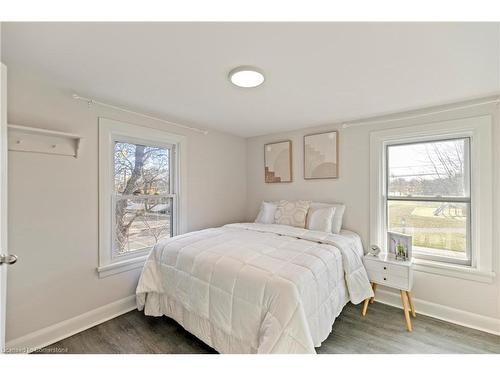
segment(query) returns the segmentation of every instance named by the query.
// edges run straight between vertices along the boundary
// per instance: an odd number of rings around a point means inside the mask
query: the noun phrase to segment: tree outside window
[[[114,151],[114,203],[115,211],[114,248],[115,254],[121,255],[126,253],[151,247],[161,239],[172,236],[172,208],[173,200],[170,187],[171,179],[170,166],[171,148],[154,147],[124,142],[115,142]]]

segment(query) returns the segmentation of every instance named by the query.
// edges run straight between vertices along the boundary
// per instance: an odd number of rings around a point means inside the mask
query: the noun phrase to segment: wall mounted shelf
[[[8,124],[8,147],[9,151],[29,152],[57,155],[78,157],[82,137],[76,134],[62,132],[44,129]]]

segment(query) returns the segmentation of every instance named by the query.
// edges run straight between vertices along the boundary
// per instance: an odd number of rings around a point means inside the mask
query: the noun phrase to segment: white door
[[[13,264],[18,259],[14,256],[8,254],[7,243],[7,101],[6,97],[7,93],[7,71],[6,66],[0,63],[0,353],[4,353],[5,343],[5,329],[6,307],[7,268],[9,264]]]

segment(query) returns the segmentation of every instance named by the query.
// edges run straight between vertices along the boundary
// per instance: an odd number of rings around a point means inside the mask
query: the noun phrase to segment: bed
[[[330,334],[334,321],[348,301],[356,304],[373,295],[367,275],[362,263],[363,249],[359,236],[353,232],[343,230],[338,234],[329,233],[275,224],[240,223],[183,234],[158,243],[149,255],[141,275],[136,292],[138,309],[151,316],[165,315],[174,319],[188,331],[221,353],[313,353]]]

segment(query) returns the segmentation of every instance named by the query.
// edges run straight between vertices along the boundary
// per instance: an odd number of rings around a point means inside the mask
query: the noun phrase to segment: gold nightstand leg
[[[410,316],[409,311],[408,301],[408,297],[405,290],[400,290],[401,298],[404,310],[404,312],[406,323],[407,330],[411,332],[412,330],[412,325]]]
[[[368,304],[373,302],[371,302],[373,298],[372,296],[372,298],[368,298],[364,300],[364,302],[362,310],[362,316],[366,316],[368,305]],[[374,294],[376,289],[376,284],[372,282],[371,283],[371,284]]]
[[[368,306],[369,302],[370,299],[368,298],[366,299],[365,300],[363,306],[362,312],[362,316],[366,316]]]
[[[415,317],[416,317],[416,312],[411,296],[410,291],[406,291],[406,292],[411,309],[412,316]]]
[[[372,283],[372,287],[374,294],[375,294],[377,286],[377,284],[376,283]],[[370,304],[373,304],[374,302],[374,297],[370,298]]]

